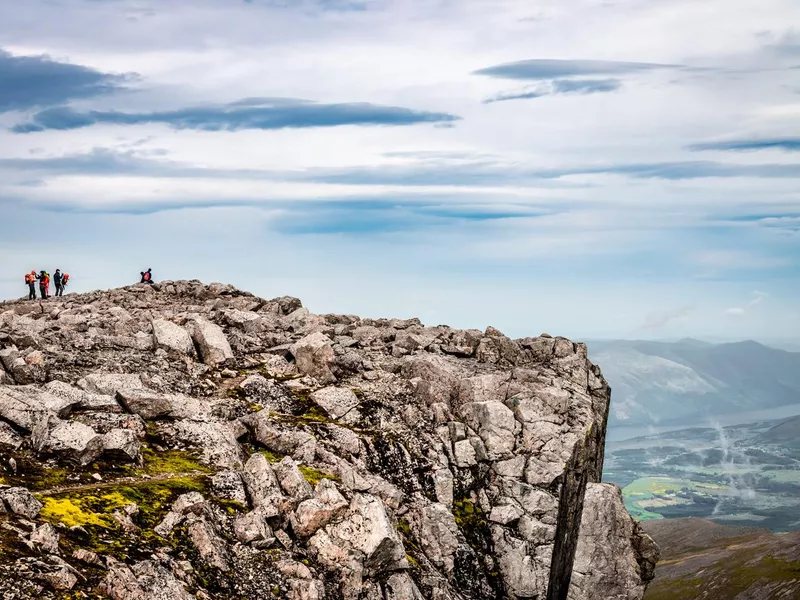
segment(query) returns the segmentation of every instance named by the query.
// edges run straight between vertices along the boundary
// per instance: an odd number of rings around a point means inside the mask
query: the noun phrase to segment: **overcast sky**
[[[482,328],[491,324],[516,337],[547,332],[574,337],[800,338],[800,27],[800,3],[795,0],[235,0],[0,0],[0,298],[24,295],[23,273],[35,269],[70,271],[73,291],[119,286],[138,280],[138,272],[151,266],[156,278],[228,282],[266,297],[295,294],[314,312],[340,312],[374,316],[418,316],[428,323]]]

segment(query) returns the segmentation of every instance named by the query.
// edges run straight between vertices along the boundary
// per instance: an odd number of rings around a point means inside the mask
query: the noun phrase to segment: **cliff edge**
[[[598,368],[588,361],[585,345],[549,336],[511,340],[490,326],[486,331],[423,326],[417,319],[362,319],[351,315],[312,315],[296,298],[261,299],[226,285],[181,280],[37,301],[0,303],[0,596],[4,598],[222,599],[473,600],[493,598],[640,600],[652,576],[659,549],[626,512],[618,488],[600,483],[610,391]]]

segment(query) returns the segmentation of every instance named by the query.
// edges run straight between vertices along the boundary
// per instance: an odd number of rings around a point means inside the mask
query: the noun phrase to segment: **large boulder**
[[[105,594],[113,600],[195,600],[194,596],[189,593],[184,584],[175,577],[170,570],[151,560],[140,562],[130,566],[113,558],[107,557],[108,572],[100,587],[101,593]]]
[[[234,359],[234,355],[229,342],[222,329],[217,325],[201,317],[199,317],[189,322],[188,326],[191,336],[199,351],[202,361],[207,365],[216,367],[225,364]]]
[[[656,564],[659,558],[659,549],[655,543],[630,516],[624,506],[621,493],[618,487],[610,484],[589,483],[586,490],[580,531],[568,598],[574,600],[592,597],[631,599],[641,598],[649,581],[653,579]]]
[[[280,504],[283,498],[278,480],[271,466],[263,454],[254,453],[245,464],[242,475],[252,506],[261,509],[266,518],[280,515]]]
[[[333,383],[336,379],[330,368],[334,360],[334,354],[331,338],[320,332],[314,332],[298,341],[290,347],[290,353],[294,356],[297,368],[300,373],[313,377],[322,384]]]
[[[42,507],[42,503],[33,496],[28,489],[21,487],[4,487],[0,486],[0,513],[7,512],[13,514],[19,515],[28,519],[35,519],[38,515]]]
[[[358,398],[352,389],[329,386],[316,391],[311,394],[311,398],[315,403],[326,411],[333,419],[347,421],[359,419],[358,411],[355,410],[359,403]]]
[[[319,553],[332,540],[335,545],[355,550],[364,556],[363,568],[367,574],[378,574],[409,568],[404,547],[394,524],[389,517],[381,500],[368,494],[355,494],[351,502],[347,516],[340,521],[329,525],[315,534],[308,543],[311,548]]]
[[[100,456],[104,448],[104,438],[96,433],[92,428],[80,422],[66,421],[56,422],[45,439],[40,450],[46,454],[52,454],[83,465],[88,465]]]
[[[188,331],[174,322],[163,319],[154,319],[152,323],[154,342],[156,348],[161,348],[182,355],[194,356],[196,353],[192,338]]]
[[[321,528],[326,526],[335,518],[343,514],[349,504],[337,489],[335,484],[328,479],[323,479],[317,484],[313,498],[303,501],[291,516],[291,522],[294,533],[301,537],[309,537]]]

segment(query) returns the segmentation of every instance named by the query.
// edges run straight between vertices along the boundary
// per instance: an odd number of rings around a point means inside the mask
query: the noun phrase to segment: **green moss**
[[[364,393],[361,389],[357,388],[353,388],[352,390],[354,394],[359,400],[364,398]]]
[[[298,468],[305,478],[307,482],[313,486],[323,479],[328,479],[340,483],[342,479],[332,474],[326,473],[311,467],[301,465]]]
[[[233,515],[234,514],[247,512],[247,507],[243,504],[237,501],[217,498],[216,497],[215,502],[229,514]]]
[[[453,513],[456,523],[463,533],[467,540],[474,549],[481,550],[485,548],[488,536],[488,524],[484,514],[480,507],[476,505],[468,499],[461,499],[453,503]]]
[[[408,561],[413,569],[420,569],[420,565],[418,561],[409,553],[406,553],[406,557]]]
[[[137,474],[151,475],[150,476],[173,473],[177,474],[197,472],[202,473],[210,473],[211,469],[199,462],[196,456],[187,451],[169,450],[156,451],[148,446],[142,446],[142,455],[144,464],[143,468],[138,470]]]
[[[285,457],[281,454],[267,449],[262,449],[257,452],[265,456],[270,463],[276,463],[281,461]]]
[[[54,524],[63,523],[69,527],[78,526],[91,526],[114,530],[119,527],[112,516],[113,512],[129,504],[137,504],[141,513],[136,517],[142,527],[151,528],[160,522],[173,500],[180,494],[191,491],[205,492],[208,488],[204,480],[187,476],[170,479],[146,481],[116,485],[99,485],[95,488],[64,492],[40,497],[43,506],[39,517]]]

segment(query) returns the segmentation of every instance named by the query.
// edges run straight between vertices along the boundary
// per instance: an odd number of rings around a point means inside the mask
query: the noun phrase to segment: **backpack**
[[[149,272],[145,272],[143,277],[144,281],[150,281],[151,277],[151,273]]]
[[[64,273],[62,277],[62,284],[65,285],[66,285],[69,279],[70,275],[66,273]]]
[[[32,283],[34,282],[34,278],[32,277],[30,273],[29,273],[25,275],[25,283],[28,284]]]

